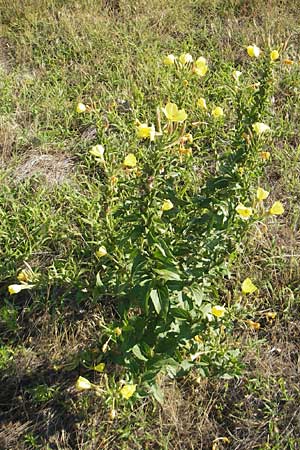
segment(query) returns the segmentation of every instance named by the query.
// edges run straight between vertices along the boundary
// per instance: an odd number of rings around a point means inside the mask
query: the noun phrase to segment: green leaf
[[[180,274],[177,272],[165,269],[154,269],[154,273],[155,271],[160,277],[161,278],[167,281],[180,281],[181,279]]]
[[[158,293],[159,292],[155,289],[153,289],[150,293],[150,297],[153,303],[153,305],[157,314],[159,315],[161,311],[161,307],[160,300]]]
[[[136,357],[137,358],[142,361],[147,361],[147,359],[142,353],[138,344],[137,344],[132,348],[132,352]]]

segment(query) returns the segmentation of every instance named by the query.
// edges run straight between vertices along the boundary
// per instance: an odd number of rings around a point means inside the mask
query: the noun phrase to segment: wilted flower
[[[294,61],[290,59],[284,59],[283,62],[285,65],[293,65],[294,63]]]
[[[179,62],[183,65],[193,62],[193,58],[191,54],[187,53],[183,54],[181,54],[179,58]]]
[[[174,65],[176,58],[173,54],[170,54],[164,58],[163,63],[166,65]]]
[[[260,187],[258,187],[257,191],[256,196],[259,201],[263,201],[264,200],[269,196],[269,192]]]
[[[150,126],[149,127],[147,123],[142,123],[144,124],[139,124],[137,128],[137,136],[142,139],[150,138],[151,141],[154,141],[155,137],[155,128],[153,124]]]
[[[253,212],[251,207],[247,207],[242,204],[239,204],[235,209],[237,213],[238,213],[241,218],[246,220],[250,218],[252,216]]]
[[[223,306],[217,305],[216,305],[212,307],[211,312],[214,316],[219,318],[223,317],[226,311],[226,310]]]
[[[84,113],[86,110],[86,106],[82,103],[78,103],[76,109],[77,113]]]
[[[20,282],[24,282],[26,283],[32,281],[33,272],[28,269],[22,269],[17,276],[17,278]]]
[[[207,110],[206,100],[205,99],[201,97],[202,98],[199,98],[197,102],[197,107],[198,105],[201,109],[206,110]]]
[[[270,57],[271,61],[274,61],[278,59],[279,57],[279,52],[277,50],[273,50],[272,52],[271,50]]]
[[[261,158],[264,160],[269,160],[271,155],[270,156],[270,152],[266,151],[262,151],[261,153],[260,151]]]
[[[123,398],[125,398],[127,400],[135,393],[136,389],[136,384],[126,384],[128,385],[124,385],[121,389],[120,392]]]
[[[75,387],[76,389],[81,391],[86,390],[92,389],[93,385],[89,380],[81,376],[80,375],[76,382]]]
[[[109,415],[111,420],[114,420],[115,419],[117,415],[117,411],[114,409],[111,410]]]
[[[162,205],[162,211],[167,211],[171,210],[174,206],[172,202],[168,199],[165,199]]]
[[[272,206],[269,211],[270,214],[273,215],[280,215],[284,213],[284,209],[283,205],[280,201],[276,201]]]
[[[187,114],[184,109],[179,110],[176,104],[174,103],[169,102],[163,109],[163,111],[168,120],[169,120],[173,122],[182,122],[186,120],[187,116]]]
[[[241,287],[242,289],[242,293],[245,294],[250,294],[256,291],[257,289],[257,288],[254,284],[250,278],[246,278],[243,282]]]
[[[260,122],[255,122],[257,123],[252,124],[252,127],[254,131],[257,135],[260,135],[268,131],[270,131],[270,127],[269,126],[265,124]]]
[[[107,249],[103,246],[101,246],[95,253],[95,255],[99,258],[101,258],[107,255]]]
[[[252,321],[253,320],[246,320],[246,322],[249,327],[250,328],[255,330],[259,330],[260,328],[260,323]]]
[[[130,168],[136,167],[137,163],[137,162],[136,158],[134,154],[131,153],[127,155],[124,160],[123,165],[127,167],[132,167]]]
[[[22,291],[23,290],[30,289],[34,287],[34,285],[24,284],[21,285],[15,284],[8,286],[8,290],[10,294],[11,295],[16,294]]]
[[[99,144],[97,144],[90,149],[89,153],[97,158],[103,159],[104,152],[105,150],[103,146]]]
[[[259,57],[261,51],[260,48],[255,45],[251,45],[247,47],[247,52],[250,57],[257,57],[255,58]]]
[[[222,108],[218,106],[219,107],[215,107],[212,111],[212,116],[215,118],[219,118],[224,116],[224,112]]]

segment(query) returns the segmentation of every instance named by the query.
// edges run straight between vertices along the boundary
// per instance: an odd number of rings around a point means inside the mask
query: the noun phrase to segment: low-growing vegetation
[[[2,377],[0,447],[6,449],[255,449],[298,449],[300,444],[298,371],[299,291],[298,195],[299,187],[298,98],[299,82],[297,6],[255,2],[158,1],[118,2],[39,0],[26,1],[18,6],[2,0],[0,4],[1,21],[0,188],[0,255],[1,328],[0,367]]]

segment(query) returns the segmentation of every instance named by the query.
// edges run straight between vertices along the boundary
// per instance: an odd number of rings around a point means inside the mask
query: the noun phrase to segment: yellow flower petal
[[[99,364],[93,367],[94,371],[98,371],[96,372],[102,373],[104,371],[105,367],[105,363],[99,363]]]
[[[205,76],[208,70],[207,60],[203,57],[199,57],[195,62],[195,65],[193,69],[193,72],[202,77]]]
[[[77,113],[84,113],[86,110],[86,106],[82,103],[78,103],[76,109]]]
[[[259,201],[263,201],[264,200],[269,196],[269,192],[260,187],[258,187],[257,191],[256,196]]]
[[[232,75],[236,82],[238,82],[240,77],[242,74],[242,72],[237,70],[234,70],[232,74]]]
[[[139,124],[138,128],[137,126],[137,137],[143,139],[150,138],[151,141],[154,141],[155,135],[155,129],[154,125],[148,126],[147,122],[142,124]]]
[[[273,215],[280,215],[284,213],[284,209],[283,205],[280,201],[276,201],[272,206],[269,211],[270,214]]]
[[[136,389],[136,384],[127,384],[129,385],[125,385],[121,388],[120,392],[123,398],[125,398],[127,400],[135,393]]]
[[[168,199],[165,199],[162,206],[162,211],[167,211],[171,210],[174,206],[172,202]]]
[[[238,213],[241,218],[246,220],[250,218],[252,216],[253,212],[251,207],[247,207],[242,204],[239,204],[235,209],[237,213]]]
[[[193,58],[191,54],[187,53],[183,54],[181,54],[179,58],[179,62],[183,65],[193,62]]]
[[[105,151],[103,146],[99,144],[97,144],[91,148],[89,152],[91,155],[101,159],[103,159],[104,151]]]
[[[101,246],[95,253],[95,255],[99,258],[101,258],[107,255],[107,249],[103,246]]]
[[[197,106],[204,110],[207,110],[206,100],[205,99],[201,97],[202,98],[199,98],[197,102]]]
[[[8,286],[8,291],[10,294],[11,295],[16,294],[22,291],[23,290],[30,289],[34,287],[34,285],[30,285],[26,284],[22,285],[14,284]]]
[[[173,122],[182,122],[187,119],[187,115],[184,109],[178,110],[177,104],[169,102],[163,109],[164,114],[166,115],[167,119]]]
[[[212,307],[211,312],[214,316],[219,318],[223,317],[226,311],[227,310],[223,307],[218,305],[216,305]]]
[[[253,124],[252,127],[255,133],[259,135],[268,131],[270,131],[270,127],[269,126],[265,124],[260,122],[257,122]]]
[[[136,158],[134,154],[131,153],[127,155],[124,160],[123,165],[127,167],[132,167],[130,168],[136,167],[137,163],[137,162]]]
[[[80,375],[76,382],[75,387],[76,389],[80,391],[87,390],[91,389],[93,386],[91,382],[87,379],[81,376]]]
[[[212,116],[215,118],[219,118],[224,116],[224,112],[222,108],[218,106],[219,107],[215,107],[212,111]]]
[[[169,65],[174,65],[176,58],[173,54],[169,54],[169,55],[165,57],[163,63],[166,65],[171,66]]]
[[[257,57],[255,58],[259,57],[261,50],[256,45],[252,45],[247,47],[247,52],[250,57]]]
[[[271,50],[270,57],[271,61],[274,61],[278,59],[279,57],[279,52],[277,50],[273,50],[272,52]]]
[[[242,293],[245,294],[250,294],[256,291],[257,289],[257,288],[254,284],[250,278],[246,278],[243,282],[241,288],[242,286]]]

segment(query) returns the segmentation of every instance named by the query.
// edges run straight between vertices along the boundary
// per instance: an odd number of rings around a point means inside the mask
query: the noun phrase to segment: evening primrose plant
[[[259,77],[251,80],[237,68],[231,67],[226,96],[227,104],[217,104],[210,99],[212,87],[206,91],[202,88],[198,97],[191,96],[192,86],[213,75],[207,59],[184,53],[178,56],[170,54],[162,58],[162,70],[166,70],[167,83],[172,89],[163,89],[156,111],[149,111],[134,120],[131,145],[118,156],[100,143],[91,149],[90,155],[100,162],[107,202],[104,215],[107,226],[102,241],[94,251],[98,259],[95,292],[100,296],[108,296],[116,300],[118,319],[103,330],[97,362],[116,364],[121,370],[114,382],[118,393],[126,400],[151,394],[158,400],[162,400],[157,381],[163,376],[174,377],[182,376],[192,369],[204,376],[232,377],[240,373],[238,351],[230,347],[226,338],[232,333],[233,326],[231,309],[219,296],[217,287],[224,277],[228,277],[240,244],[247,230],[254,222],[285,211],[279,200],[272,205],[268,204],[269,192],[256,183],[270,156],[268,149],[273,132],[269,118],[270,97],[277,56],[276,51],[266,52],[251,44],[246,49],[250,64],[254,64]],[[254,295],[259,290],[248,277],[238,289],[243,295]]]

